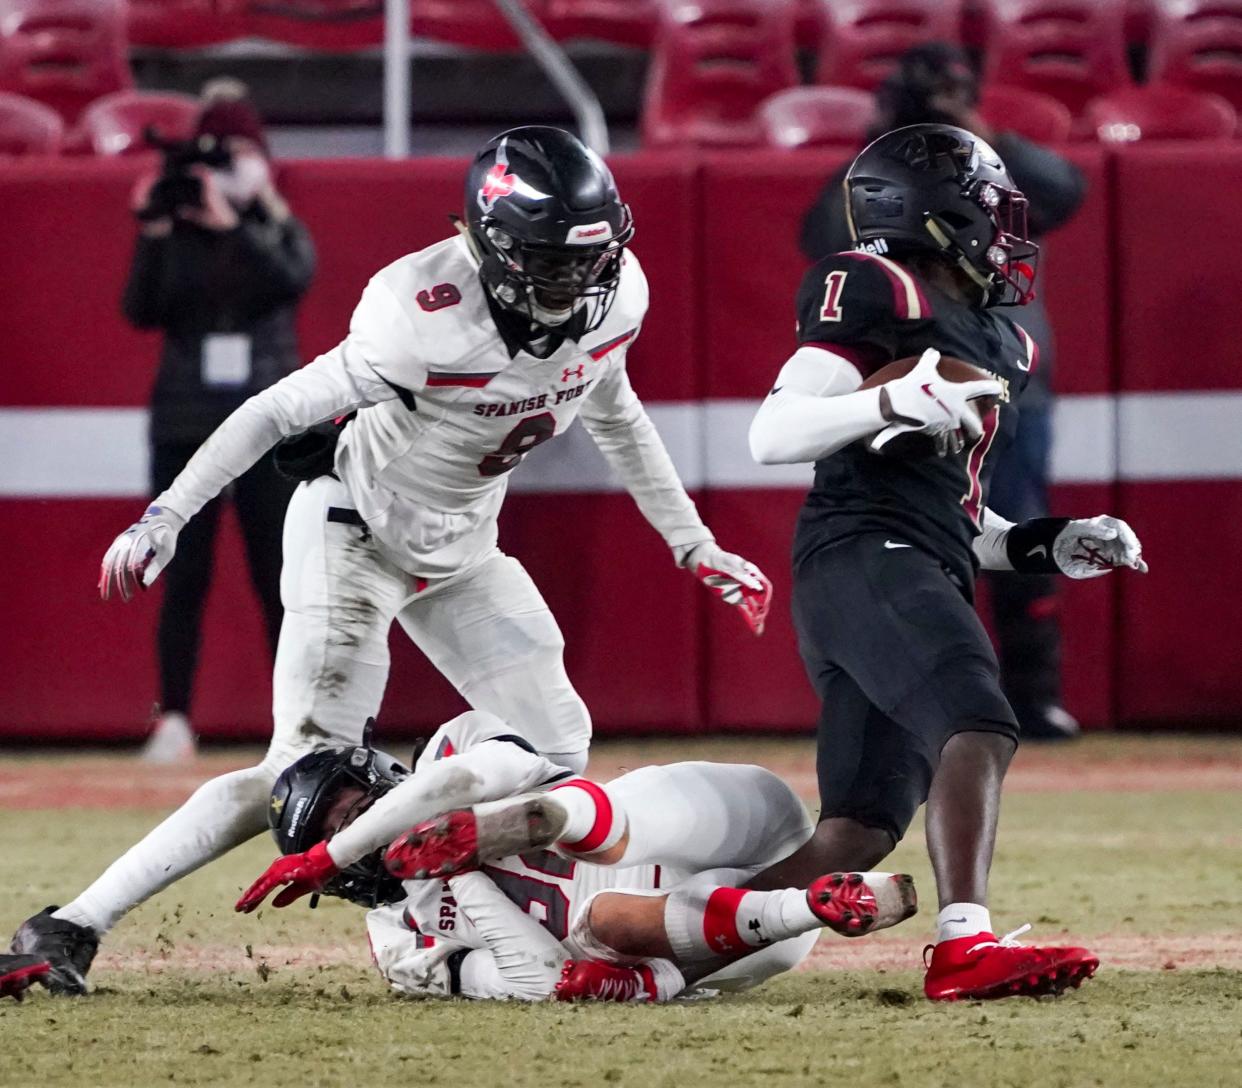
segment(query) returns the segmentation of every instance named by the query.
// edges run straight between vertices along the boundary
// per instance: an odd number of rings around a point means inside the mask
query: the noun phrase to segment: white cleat
[[[142,762],[154,765],[170,765],[192,761],[197,753],[197,741],[186,716],[178,712],[166,712],[160,716],[151,735],[142,748],[139,757]]]

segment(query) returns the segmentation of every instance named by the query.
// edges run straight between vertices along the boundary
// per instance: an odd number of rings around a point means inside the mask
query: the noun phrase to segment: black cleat
[[[52,916],[58,906],[50,906],[23,922],[14,935],[10,947],[12,953],[29,955],[48,962],[51,968],[46,978],[46,985],[53,994],[80,996],[89,992],[86,976],[98,948],[99,938],[90,928]]]

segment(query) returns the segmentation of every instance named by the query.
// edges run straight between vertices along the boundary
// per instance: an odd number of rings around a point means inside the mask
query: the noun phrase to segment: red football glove
[[[0,997],[11,997],[20,1002],[23,998],[24,993],[35,981],[45,982],[51,969],[50,964],[35,956],[10,954],[0,954]]]
[[[699,543],[682,558],[681,564],[691,570],[714,595],[737,608],[748,628],[757,636],[762,635],[771,603],[772,584],[758,567],[736,555],[723,551],[713,541]]]
[[[250,913],[260,906],[271,891],[282,885],[287,885],[274,898],[272,905],[277,908],[283,908],[302,896],[320,891],[339,870],[328,853],[326,842],[320,842],[304,853],[285,856],[275,860],[241,897],[235,905],[235,911]]]

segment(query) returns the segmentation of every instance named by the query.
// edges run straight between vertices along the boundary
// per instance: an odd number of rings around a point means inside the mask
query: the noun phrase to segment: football
[[[881,455],[900,458],[912,458],[934,456],[939,453],[935,439],[923,432],[898,434],[877,447],[874,439],[868,442],[868,448]],[[964,360],[950,356],[942,356],[937,365],[937,371],[943,379],[956,383],[992,379],[994,375]],[[865,379],[860,389],[874,388],[905,376],[917,365],[919,357],[913,356],[891,362]],[[994,396],[976,398],[971,402],[981,419],[997,405],[998,398]]]

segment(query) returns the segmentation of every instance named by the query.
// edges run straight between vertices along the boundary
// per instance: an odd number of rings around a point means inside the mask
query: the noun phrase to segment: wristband
[[[1008,532],[1005,543],[1007,558],[1015,571],[1023,573],[1059,573],[1060,569],[1056,563],[1054,555],[1054,547],[1056,539],[1069,523],[1069,518],[1034,518],[1014,525]]]

